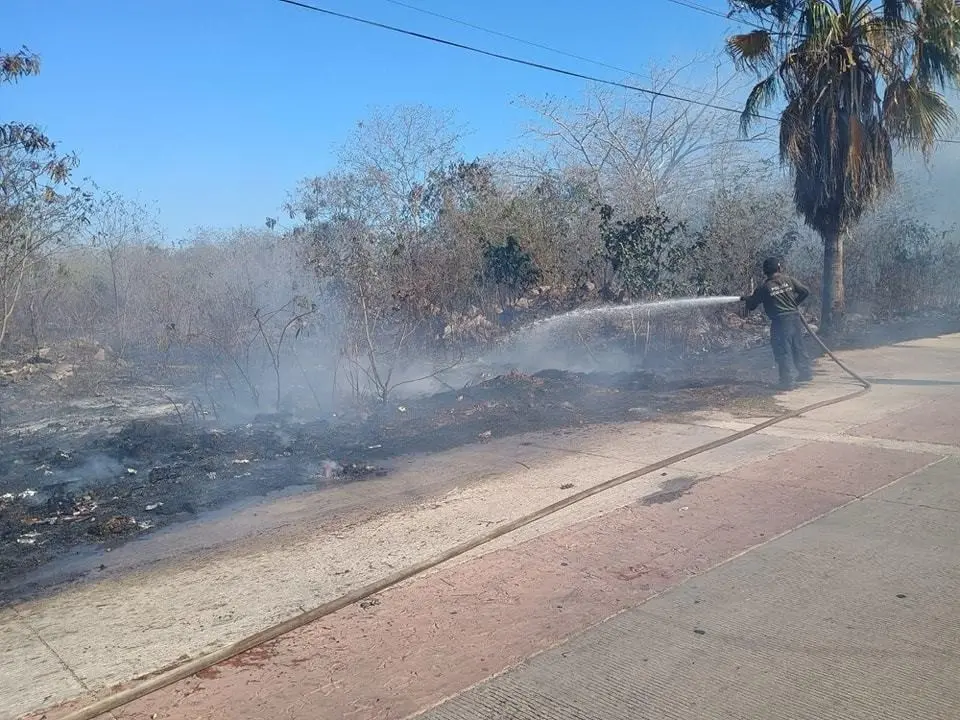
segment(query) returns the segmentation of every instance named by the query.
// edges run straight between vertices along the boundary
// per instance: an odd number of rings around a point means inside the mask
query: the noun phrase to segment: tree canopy
[[[747,98],[740,121],[745,132],[771,107],[781,102],[779,147],[781,160],[794,170],[794,201],[803,218],[826,241],[824,310],[842,310],[842,249],[840,237],[894,184],[893,155],[895,147],[916,150],[928,155],[956,118],[945,94],[960,81],[960,7],[955,0],[731,0],[732,11],[755,29],[728,38],[728,49],[739,67],[757,73],[759,79]]]

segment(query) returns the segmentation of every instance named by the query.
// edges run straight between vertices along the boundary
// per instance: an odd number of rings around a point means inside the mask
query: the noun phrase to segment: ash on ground
[[[110,548],[203,513],[280,491],[322,491],[329,486],[388,475],[391,464],[404,455],[435,452],[524,433],[593,424],[645,420],[711,407],[726,407],[750,399],[756,414],[769,413],[775,375],[768,347],[761,336],[750,343],[753,347],[695,357],[672,368],[611,373],[544,370],[531,374],[508,371],[466,387],[318,417],[263,413],[244,424],[224,426],[202,413],[190,414],[181,409],[189,403],[171,389],[120,379],[87,395],[67,397],[56,386],[66,376],[58,366],[38,363],[7,364],[0,376],[0,595],[25,574],[71,553]],[[874,344],[960,329],[953,320],[932,325],[909,322],[891,329],[864,328],[845,346]]]

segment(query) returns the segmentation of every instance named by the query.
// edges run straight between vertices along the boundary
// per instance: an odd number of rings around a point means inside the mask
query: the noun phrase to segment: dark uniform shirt
[[[782,273],[775,273],[756,289],[753,294],[746,299],[746,307],[748,311],[752,311],[762,304],[768,317],[773,321],[785,315],[797,313],[799,304],[805,301],[809,295],[809,289],[794,278]]]

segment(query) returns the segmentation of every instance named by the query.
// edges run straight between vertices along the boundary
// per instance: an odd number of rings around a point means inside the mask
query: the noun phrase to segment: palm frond
[[[855,32],[858,28],[863,26],[877,16],[872,0],[857,0],[857,4],[851,8],[849,12],[844,14],[850,27],[849,29]]]
[[[928,155],[936,140],[943,136],[957,117],[946,98],[934,89],[916,78],[889,84],[884,95],[883,108],[884,122],[890,133],[899,143],[908,148],[918,150]]]
[[[955,4],[955,0],[929,0],[924,5],[923,13],[918,17],[916,36],[914,40],[914,55],[915,71],[923,82],[937,82],[940,88],[945,88],[948,84],[960,82],[960,5]],[[937,12],[927,5],[939,5],[943,2],[949,2],[949,6]]]
[[[855,114],[849,118],[848,127],[847,168],[847,172],[850,177],[859,180],[863,175],[864,165],[869,158],[865,147],[869,141],[863,122]]]
[[[928,83],[935,83],[942,88],[960,82],[960,57],[953,48],[938,42],[922,42],[919,46],[917,66],[916,70],[919,78]]]
[[[907,3],[905,0],[883,0],[882,7],[882,16],[885,21],[893,23],[898,23],[903,20]]]
[[[786,23],[806,0],[731,0],[732,13],[748,11],[758,15],[768,14],[781,23]]]
[[[780,121],[780,138],[779,145],[781,162],[794,164],[807,154],[815,151],[809,144],[809,132],[801,99],[793,98],[787,105],[781,114]]]
[[[942,90],[948,84],[960,81],[960,5],[954,0],[925,0],[915,6],[914,31],[914,70],[923,82],[936,82]]]
[[[836,34],[840,15],[830,3],[819,1],[805,3],[804,17],[802,21],[805,26],[806,36],[811,40],[817,42],[827,41]]]
[[[777,97],[779,89],[779,77],[775,74],[771,74],[752,88],[744,105],[740,120],[740,132],[743,137],[747,137],[752,124],[756,120],[763,110],[770,106]]]
[[[733,35],[726,40],[727,51],[733,59],[737,69],[748,69],[758,72],[765,67],[769,67],[773,62],[773,46],[771,34],[764,30],[756,30],[748,33]]]
[[[730,0],[733,8],[757,14],[771,30],[733,36],[727,46],[738,67],[757,71],[763,79],[752,89],[741,115],[741,132],[780,95],[786,102],[780,117],[780,160],[793,170],[795,202],[806,222],[823,234],[836,232],[853,222],[893,184],[893,143],[929,153],[936,139],[946,132],[955,116],[943,94],[948,85],[960,86],[960,0]]]

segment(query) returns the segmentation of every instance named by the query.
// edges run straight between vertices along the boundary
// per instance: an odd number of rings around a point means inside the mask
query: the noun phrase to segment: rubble
[[[352,463],[341,467],[340,471],[345,475],[360,478],[372,475],[377,476],[383,476],[387,474],[387,470],[370,464]]]
[[[151,483],[158,483],[175,479],[181,476],[183,472],[183,468],[176,465],[170,465],[166,466],[158,466],[151,469],[149,473],[148,478]]]
[[[88,531],[91,535],[103,538],[118,535],[122,535],[137,527],[138,524],[136,518],[129,516],[113,516],[102,522],[98,522],[91,527]]]
[[[29,518],[24,521],[24,524],[28,526],[44,524],[53,525],[62,519],[60,515],[56,515],[44,518]]]

